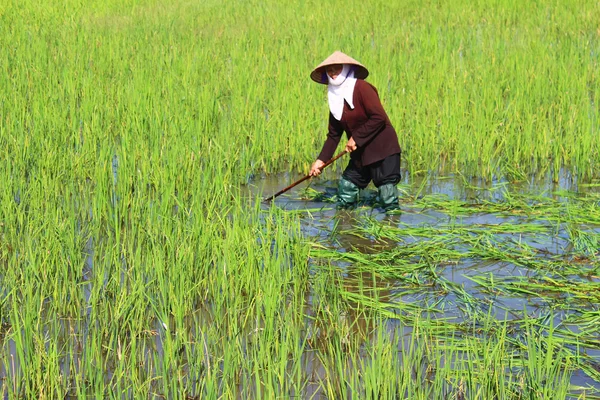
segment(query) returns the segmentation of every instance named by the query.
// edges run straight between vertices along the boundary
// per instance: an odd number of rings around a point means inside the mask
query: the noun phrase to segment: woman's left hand
[[[345,150],[350,153],[351,152],[357,149],[357,146],[353,138],[351,137],[345,147]]]

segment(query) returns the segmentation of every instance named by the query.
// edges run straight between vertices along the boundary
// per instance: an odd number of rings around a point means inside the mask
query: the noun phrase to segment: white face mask
[[[350,65],[346,64],[344,64],[342,70],[335,79],[332,79],[327,73],[328,83],[331,85],[338,86],[342,84],[346,79],[350,70]]]
[[[334,79],[327,75],[329,83],[328,88],[328,102],[330,111],[336,120],[341,120],[344,108],[344,102],[348,103],[350,109],[354,109],[353,100],[353,93],[357,78],[354,77],[354,72],[349,64],[344,64],[342,70],[338,76]]]

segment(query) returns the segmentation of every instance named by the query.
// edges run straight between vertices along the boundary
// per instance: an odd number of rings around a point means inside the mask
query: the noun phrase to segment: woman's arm
[[[329,126],[328,131],[327,138],[319,155],[317,160],[321,160],[325,162],[331,159],[338,145],[344,130],[340,122],[341,121],[336,120],[330,112],[329,115]]]

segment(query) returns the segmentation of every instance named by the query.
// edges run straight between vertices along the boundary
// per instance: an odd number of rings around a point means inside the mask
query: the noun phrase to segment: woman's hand
[[[321,169],[325,164],[322,160],[318,159],[313,163],[309,175],[312,176],[317,176],[321,173]]]
[[[358,148],[353,138],[351,137],[345,147],[345,150],[350,153]]]

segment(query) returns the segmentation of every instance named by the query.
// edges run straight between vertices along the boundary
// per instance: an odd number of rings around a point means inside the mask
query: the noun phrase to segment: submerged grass
[[[502,199],[459,201],[438,195],[426,195],[416,198],[405,197],[404,214],[381,219],[355,210],[352,223],[334,231],[328,239],[334,246],[315,244],[310,254],[317,260],[327,260],[344,278],[345,293],[340,294],[349,304],[358,303],[381,317],[395,319],[414,329],[425,321],[426,331],[442,350],[434,354],[434,363],[445,363],[431,368],[445,377],[441,386],[436,386],[430,396],[437,397],[441,394],[465,398],[556,398],[598,396],[598,356],[598,345],[599,331],[594,325],[598,320],[599,267],[598,249],[577,244],[583,234],[592,242],[599,237],[597,215],[589,212],[597,207],[598,199],[595,194],[561,193],[560,198],[528,196],[505,192]],[[588,387],[570,386],[570,376],[575,371],[582,371],[595,383]],[[429,214],[434,219],[418,224],[401,221],[419,214]],[[361,296],[354,286],[361,287],[368,280],[378,290]],[[477,220],[501,220],[497,223],[473,223]]]

